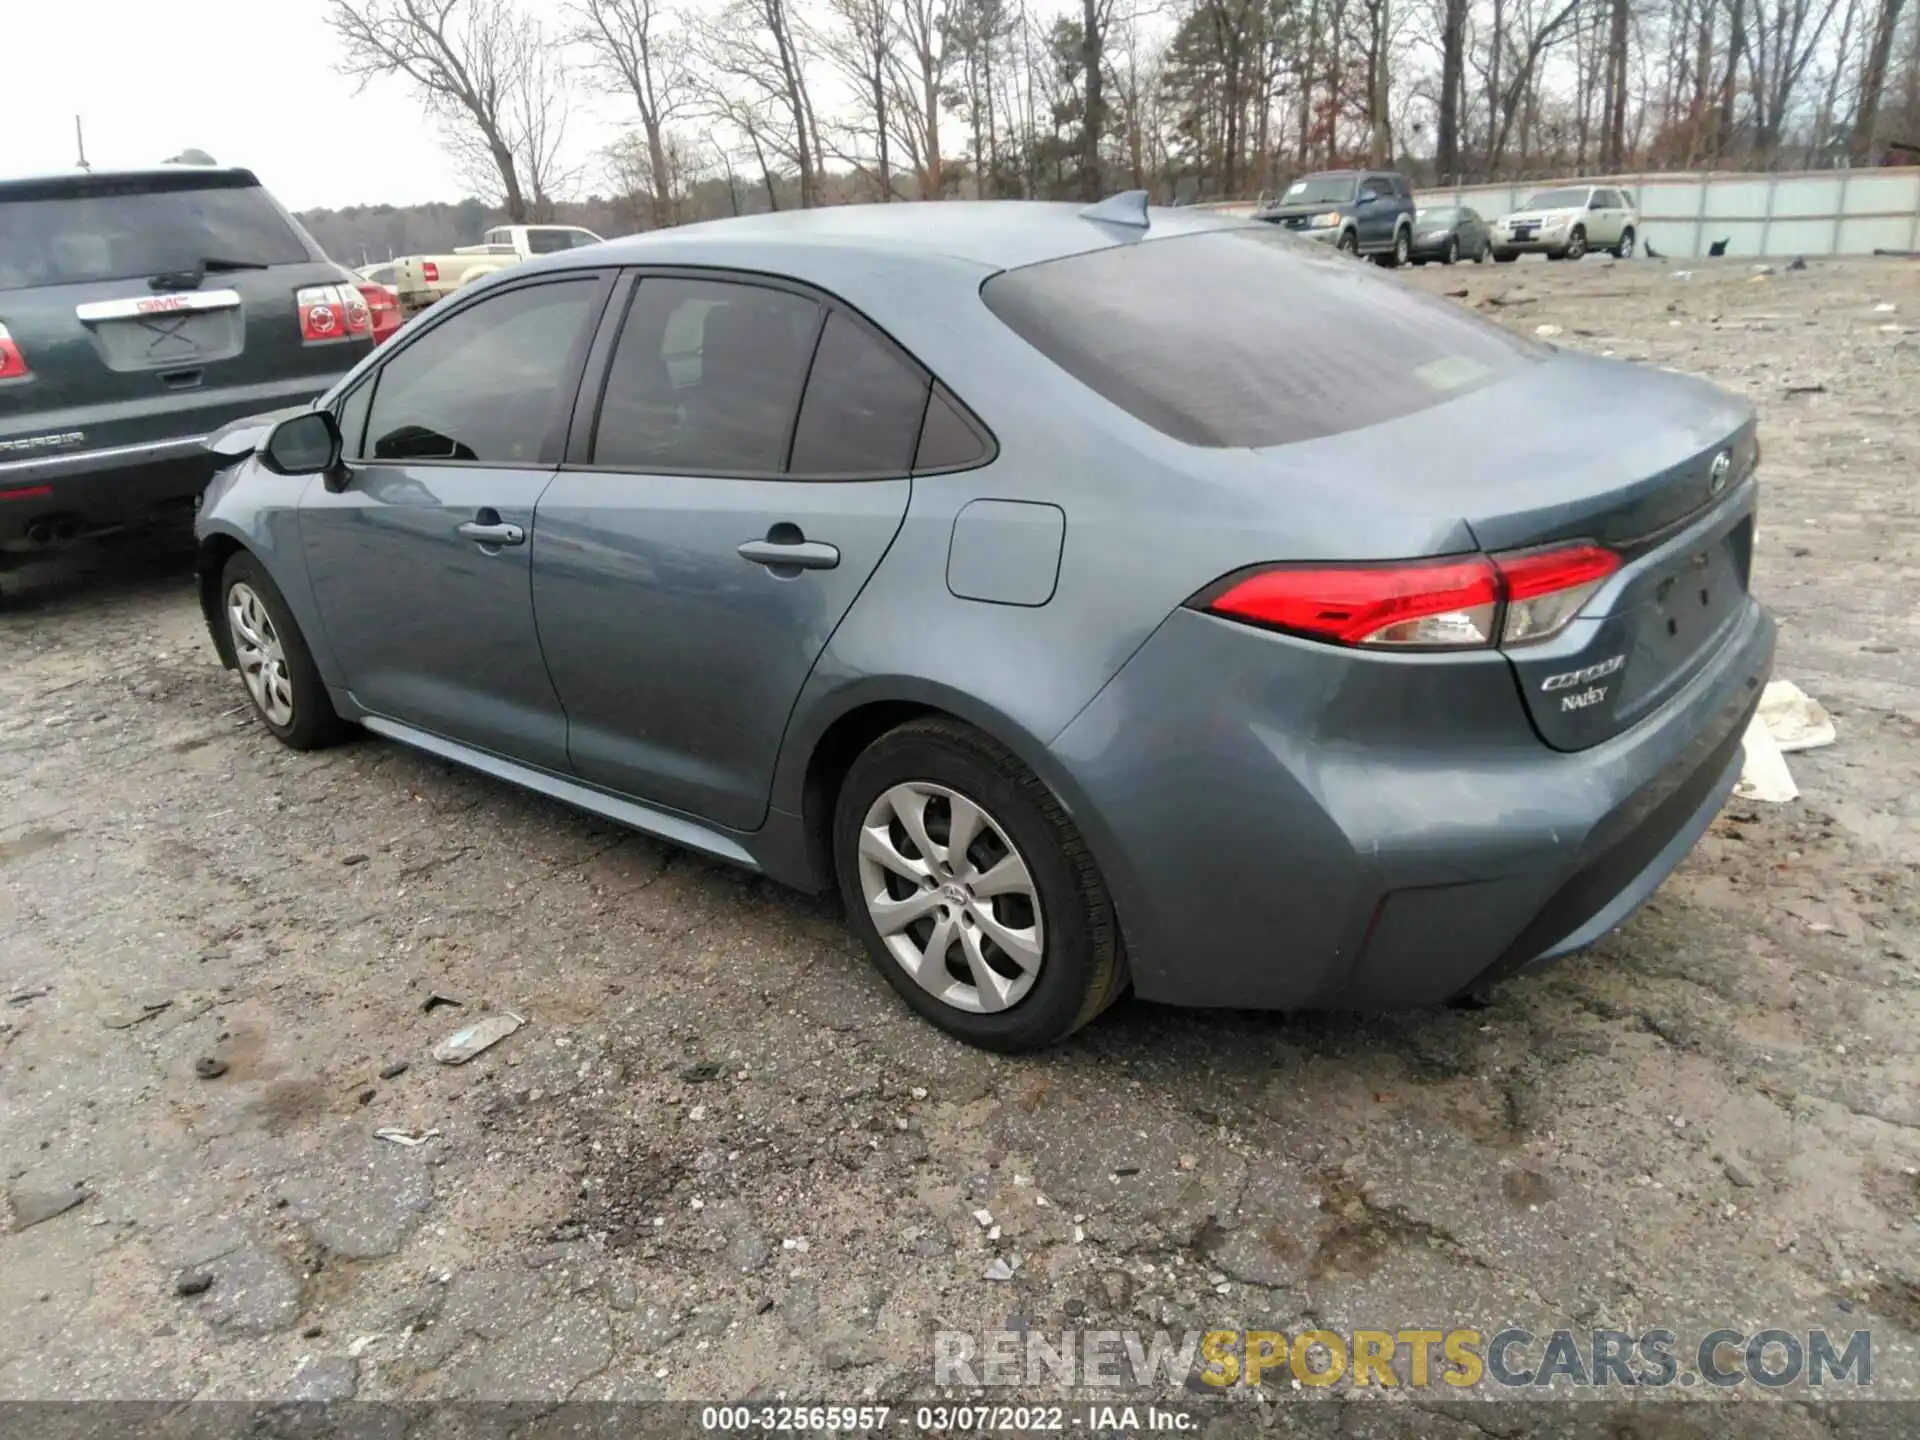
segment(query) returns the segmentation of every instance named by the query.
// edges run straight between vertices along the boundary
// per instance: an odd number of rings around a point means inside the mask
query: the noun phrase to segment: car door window
[[[809,373],[788,469],[795,476],[840,477],[904,475],[910,470],[927,402],[930,378],[896,347],[841,310],[828,315]]]
[[[981,464],[993,457],[992,445],[982,430],[974,425],[951,394],[937,381],[933,386],[913,463],[916,472],[966,469]]]
[[[797,409],[819,332],[821,306],[807,297],[759,285],[662,277],[644,279],[635,290],[610,366],[594,437],[592,463],[598,467],[687,473],[778,474],[784,472]]]
[[[538,463],[558,406],[571,402],[572,355],[600,292],[597,276],[521,287],[491,296],[447,318],[394,355],[379,371],[361,457],[378,461],[455,460],[496,464]]]

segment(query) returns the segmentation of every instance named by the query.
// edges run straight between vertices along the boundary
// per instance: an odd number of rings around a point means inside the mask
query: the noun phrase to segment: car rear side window
[[[829,312],[812,364],[794,438],[788,471],[797,476],[839,477],[905,475],[911,468],[927,402],[930,378],[893,345],[842,311]]]
[[[982,294],[992,312],[1047,358],[1129,414],[1185,443],[1218,448],[1271,446],[1336,434],[1404,416],[1493,384],[1551,353],[1458,308],[1262,225],[1114,246],[1002,273],[986,282]]]
[[[488,296],[444,320],[408,344],[381,367],[375,386],[362,457],[377,461],[454,460],[498,464],[538,463],[558,405],[572,402],[572,392],[561,393],[571,375],[570,358],[599,296],[599,279],[585,277],[516,288]]]
[[[636,289],[614,353],[601,404],[592,457],[594,466],[640,471],[776,474],[784,471],[797,408],[819,332],[821,306],[814,300],[783,290],[751,284],[659,277],[644,279]]]
[[[194,271],[305,263],[311,258],[304,243],[258,183],[244,177],[183,172],[179,175],[55,181],[0,189],[0,290],[106,281]]]

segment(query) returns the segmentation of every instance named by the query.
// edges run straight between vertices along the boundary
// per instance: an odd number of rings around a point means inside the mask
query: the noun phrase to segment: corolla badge
[[[1709,476],[1709,490],[1711,495],[1719,495],[1727,488],[1732,467],[1732,456],[1730,451],[1724,450],[1717,454],[1711,464]]]
[[[1625,665],[1626,654],[1620,654],[1581,669],[1548,676],[1541,684],[1541,691],[1549,693],[1569,689],[1615,673]]]

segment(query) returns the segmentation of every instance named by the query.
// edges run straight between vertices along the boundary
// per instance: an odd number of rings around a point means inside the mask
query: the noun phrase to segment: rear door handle
[[[488,523],[473,521],[459,525],[458,534],[480,545],[507,546],[517,546],[525,542],[525,530],[516,524],[498,522]]]
[[[800,541],[785,543],[767,540],[745,542],[738,547],[739,555],[748,561],[775,569],[830,569],[838,566],[841,552],[835,546],[821,542]]]

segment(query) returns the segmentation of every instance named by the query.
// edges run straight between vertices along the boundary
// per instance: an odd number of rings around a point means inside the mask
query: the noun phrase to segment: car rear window
[[[179,176],[49,182],[41,186],[0,188],[0,290],[144,277],[203,268],[208,261],[256,265],[299,264],[309,260],[307,249],[258,183],[241,177],[209,177],[186,172]]]
[[[1264,225],[1115,246],[1006,272],[987,281],[982,296],[995,314],[1049,359],[1128,413],[1178,440],[1205,447],[1260,447],[1331,435],[1408,415],[1494,383],[1551,353],[1460,309]]]

